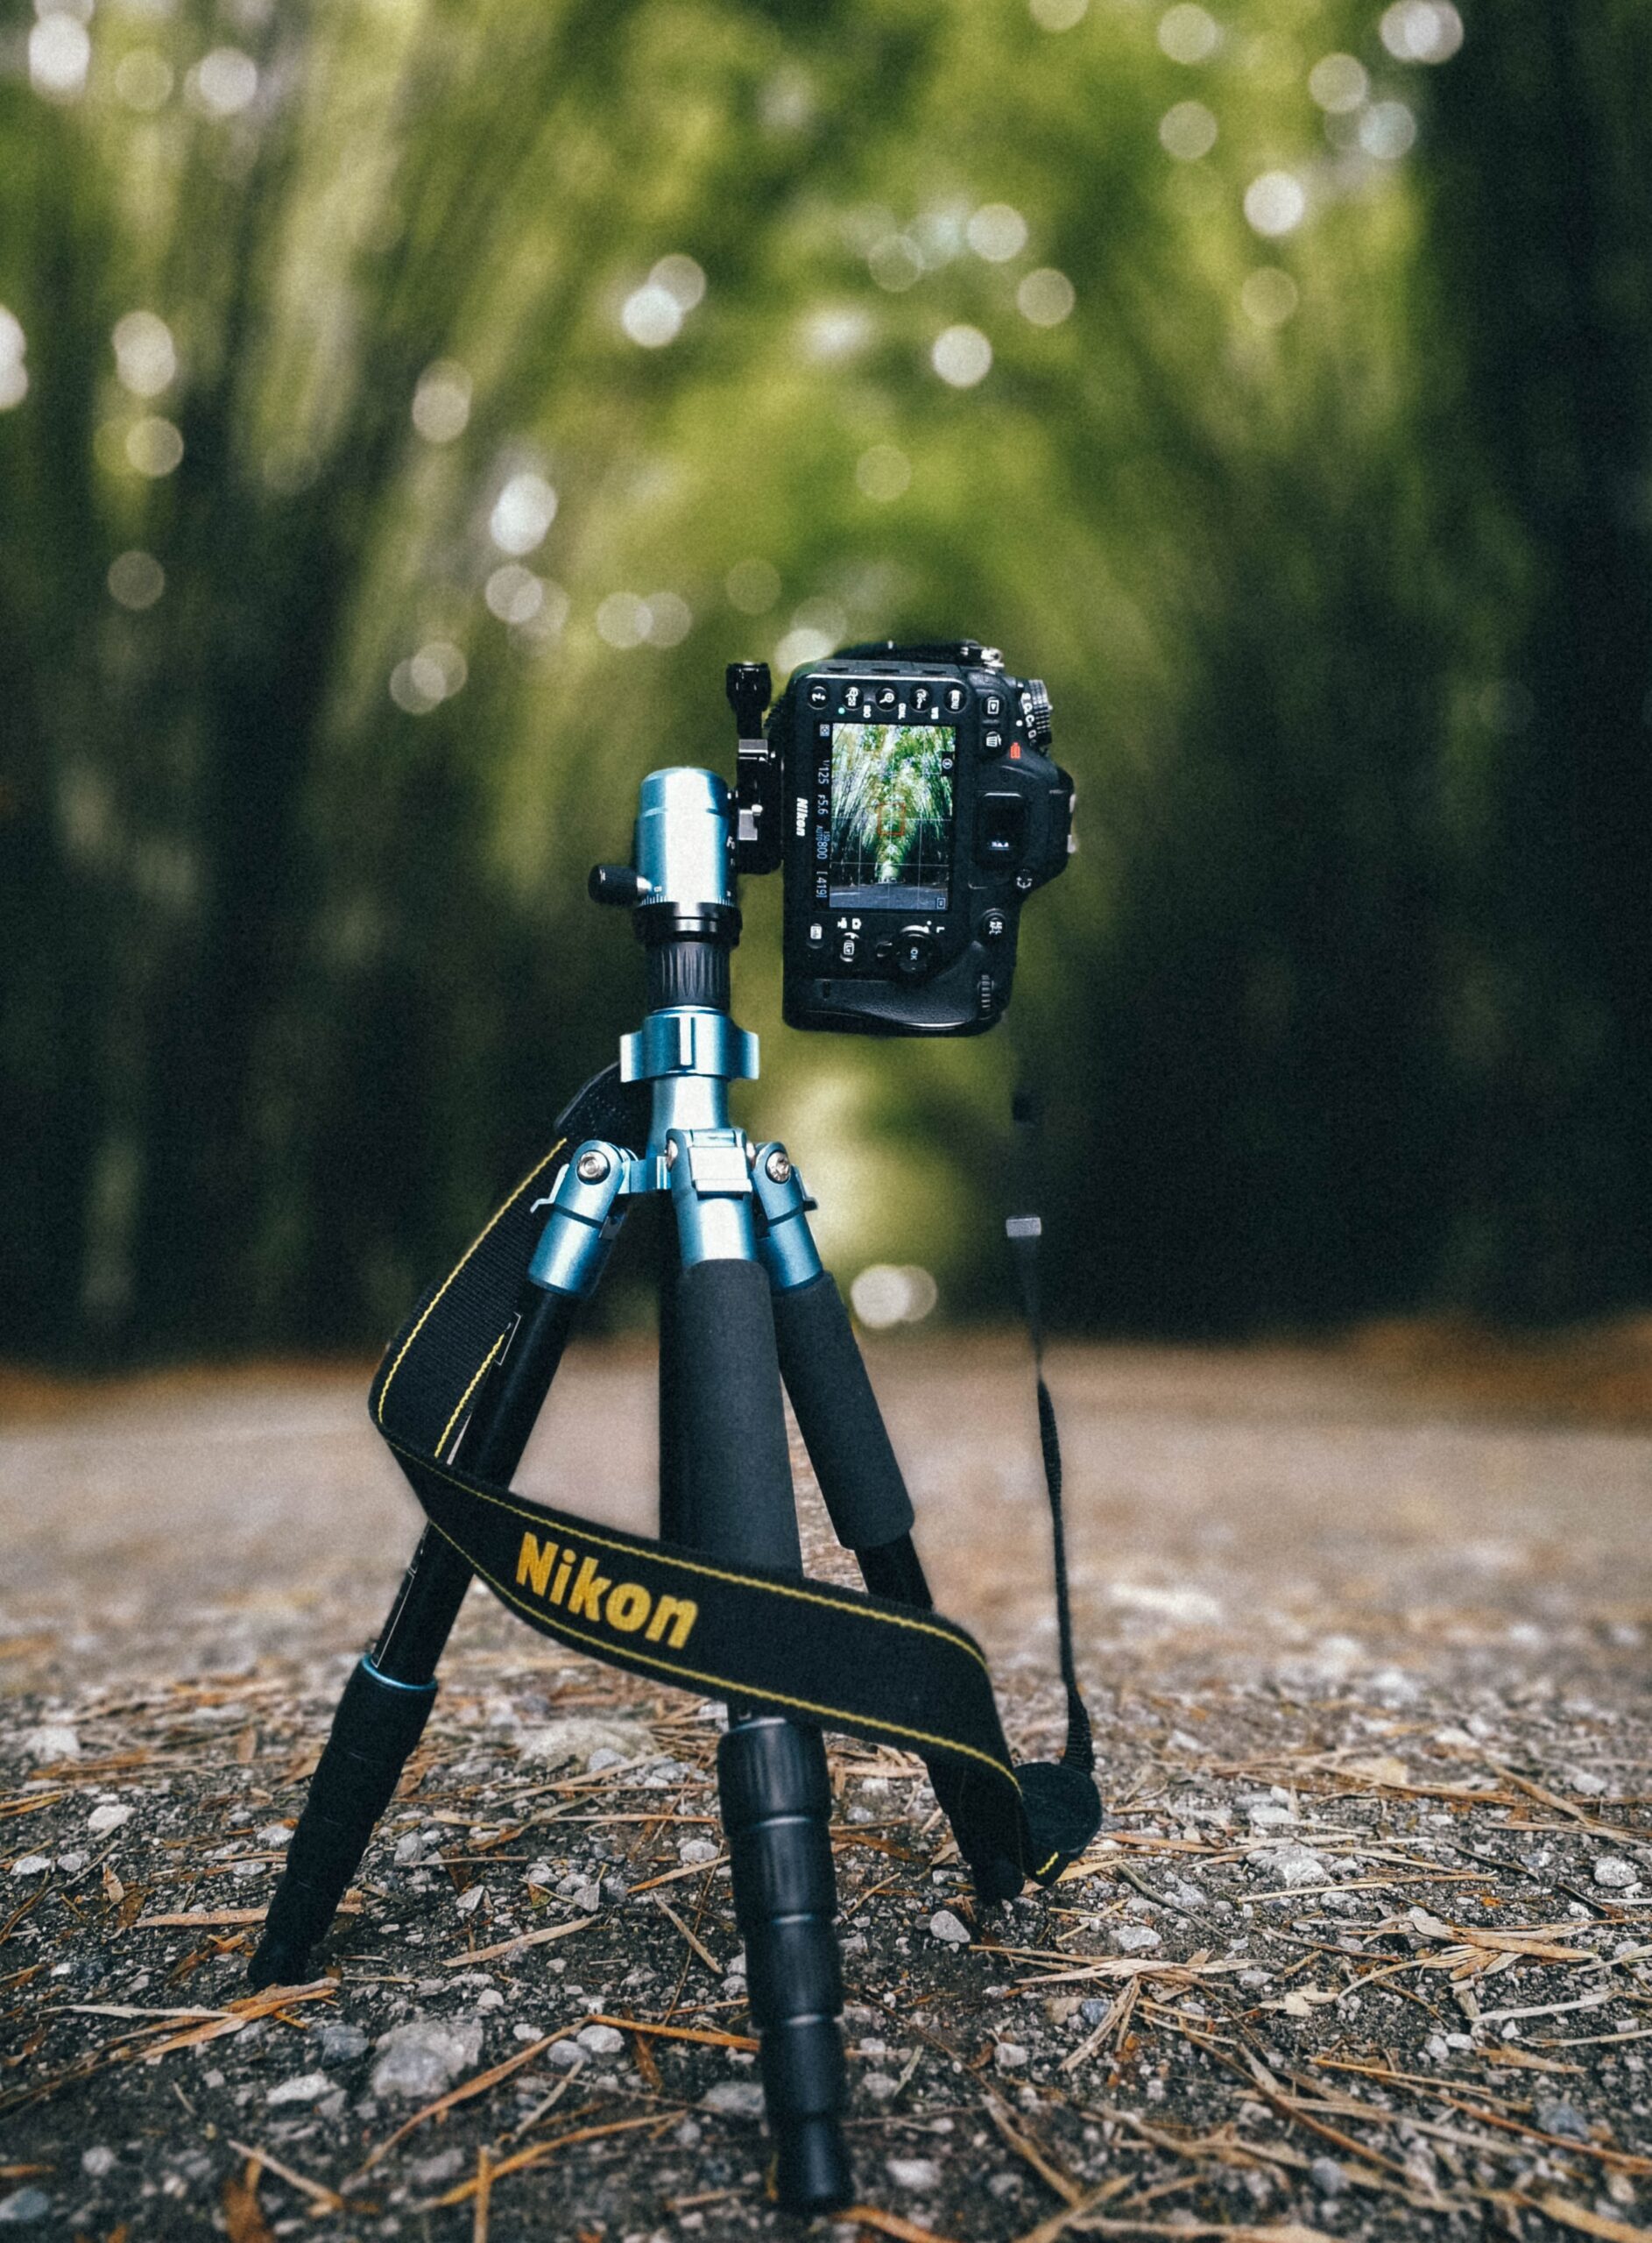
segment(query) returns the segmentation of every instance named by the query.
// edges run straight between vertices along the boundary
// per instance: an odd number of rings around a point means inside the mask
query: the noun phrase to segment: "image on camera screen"
[[[949,899],[953,818],[954,728],[931,725],[837,724],[832,728],[829,901],[833,907],[945,910]]]

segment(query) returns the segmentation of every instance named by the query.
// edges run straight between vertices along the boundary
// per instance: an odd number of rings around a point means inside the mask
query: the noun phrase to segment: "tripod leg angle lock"
[[[371,1406],[430,1520],[383,1631],[341,1699],[251,1970],[256,1985],[296,1981],[347,1887],[430,1712],[437,1663],[470,1580],[479,1576],[531,1626],[612,1664],[725,1701],[730,1723],[718,1751],[719,1791],[782,2204],[806,2212],[841,2206],[852,2194],[841,2123],[845,2091],[823,1728],[837,1727],[921,1752],[985,1900],[1058,1874],[1099,1826],[1086,1732],[1063,1761],[1017,1770],[1001,1735],[984,1660],[966,1632],[935,1613],[911,1537],[913,1510],[837,1287],[815,1251],[803,1182],[780,1143],[753,1144],[728,1118],[728,1083],[757,1074],[757,1045],[728,1016],[728,959],[739,929],[729,888],[729,794],[712,773],[673,769],[645,781],[631,893],[609,867],[593,884],[632,905],[646,951],[650,1010],[612,1068],[585,1087],[563,1117],[566,1133],[392,1342],[374,1383]],[[639,1199],[668,1219],[661,1299],[661,1529],[659,1541],[608,1530],[515,1495],[509,1487],[582,1305],[596,1288],[620,1222]],[[781,1389],[792,1403],[838,1540],[855,1553],[870,1595],[804,1579],[794,1501]]]

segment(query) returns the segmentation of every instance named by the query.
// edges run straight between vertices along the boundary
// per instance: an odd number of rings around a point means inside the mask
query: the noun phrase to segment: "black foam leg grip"
[[[673,1388],[678,1412],[682,1502],[688,1516],[686,1539],[699,1551],[728,1560],[800,1572],[801,1564],[768,1281],[756,1263],[717,1259],[689,1265],[678,1281],[674,1313]]]
[[[328,1928],[425,1725],[437,1690],[434,1681],[414,1688],[387,1682],[365,1659],[355,1667],[339,1705],[300,1819],[289,1846],[286,1870],[266,1919],[264,1935],[248,1975],[254,1987],[301,1981],[311,1949]]]
[[[776,2193],[785,2209],[809,2214],[841,2207],[851,2200],[852,2182],[840,2124],[845,2097],[844,2062],[837,2020],[843,2003],[841,1970],[834,1932],[835,1879],[829,1833],[830,1790],[823,1743],[819,1732],[779,1718],[736,1720],[718,1747],[718,1779],[737,1915],[745,1943],[752,2020],[760,2038],[760,2062],[770,2128],[776,2146]]]
[[[911,1532],[914,1511],[844,1307],[831,1274],[824,1271],[800,1286],[774,1291],[773,1313],[781,1373],[839,1543],[858,1551],[890,1543]]]

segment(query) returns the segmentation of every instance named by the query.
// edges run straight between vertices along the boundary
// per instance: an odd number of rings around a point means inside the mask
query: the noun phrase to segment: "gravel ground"
[[[1652,1751],[1645,1675],[1652,1627],[1652,1431],[1618,1378],[1614,1424],[1589,1422],[1589,1379],[1451,1378],[1430,1348],[1366,1353],[1071,1351],[1052,1363],[1070,1467],[1077,1628],[1110,1815],[1102,1837],[1055,1891],[980,1917],[914,1763],[852,1744],[832,1747],[859,2207],[820,2236],[1050,2239],[1072,2235],[1652,2235]],[[765,2199],[766,2142],[711,1778],[714,1710],[615,1678],[530,1634],[479,1596],[463,1613],[431,1727],[307,1989],[248,2000],[244,1967],[343,1676],[386,1605],[417,1525],[409,1497],[364,1422],[364,1372],[266,1371],[83,1390],[11,1387],[0,1444],[0,2226],[85,2238],[563,2238],[625,2243],[797,2232]],[[1036,1444],[1020,1348],[912,1342],[873,1356],[941,1603],[983,1637],[1018,1750],[1049,1749],[1059,1726]],[[519,1483],[592,1514],[646,1526],[652,1393],[639,1355],[596,1348],[572,1356]],[[814,1569],[840,1567],[804,1495]]]

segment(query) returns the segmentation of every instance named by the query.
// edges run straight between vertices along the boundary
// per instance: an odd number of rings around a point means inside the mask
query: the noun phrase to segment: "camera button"
[[[981,920],[980,931],[983,939],[989,942],[1001,941],[1006,932],[1007,923],[1004,912],[994,909],[987,912]]]
[[[830,689],[824,682],[817,681],[809,687],[808,698],[811,706],[821,707],[827,705],[830,697]]]
[[[935,954],[935,944],[928,931],[921,927],[901,930],[893,945],[893,960],[897,973],[904,979],[915,980],[926,976],[932,969]]]
[[[835,946],[836,957],[841,964],[851,965],[856,962],[859,953],[860,938],[857,932],[846,930],[838,934]]]

